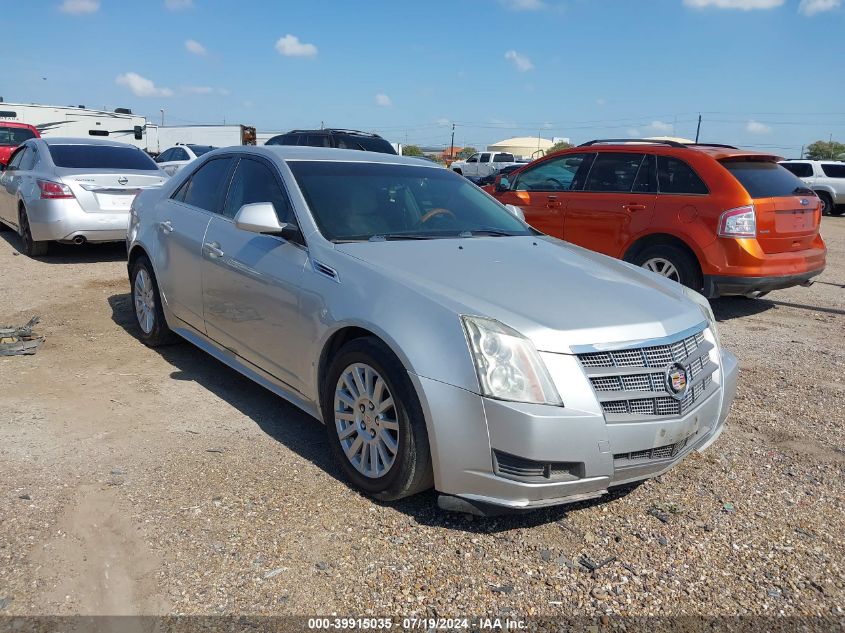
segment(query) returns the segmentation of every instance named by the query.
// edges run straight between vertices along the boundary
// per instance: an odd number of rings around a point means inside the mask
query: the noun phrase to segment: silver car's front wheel
[[[355,487],[382,500],[394,500],[425,490],[434,484],[426,423],[416,390],[404,365],[387,345],[374,337],[363,337],[351,340],[333,352],[325,372],[321,392],[321,405],[329,447],[342,471]]]
[[[145,269],[140,269],[136,275],[133,286],[133,295],[136,317],[139,325],[143,332],[148,335],[152,332],[155,322],[155,302],[154,291],[151,279],[148,273]]]
[[[342,372],[336,384],[334,398],[334,414],[335,428],[345,457],[358,472],[370,479],[377,479],[387,474],[395,463],[399,447],[399,426],[396,405],[385,381],[375,369],[361,362],[347,366]]]

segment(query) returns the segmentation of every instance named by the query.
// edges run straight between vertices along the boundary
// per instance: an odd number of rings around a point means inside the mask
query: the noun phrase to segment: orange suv
[[[505,176],[498,176],[494,184],[484,188],[501,202],[522,208],[528,223],[548,235],[639,265],[713,297],[724,295],[761,296],[767,292],[796,285],[806,285],[825,268],[826,248],[819,231],[822,204],[812,190],[778,163],[781,157],[714,144],[686,144],[670,141],[615,139],[591,142],[545,156]]]

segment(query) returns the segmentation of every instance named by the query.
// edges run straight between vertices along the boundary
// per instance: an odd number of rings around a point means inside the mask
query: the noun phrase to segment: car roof
[[[586,151],[632,151],[634,147],[640,149],[647,148],[661,154],[672,155],[680,153],[682,155],[688,152],[697,152],[705,154],[718,161],[727,159],[740,158],[754,158],[768,160],[780,161],[784,158],[772,153],[749,150],[718,144],[686,144],[674,143],[670,144],[659,140],[634,140],[628,141],[621,140],[610,142],[595,142],[561,150],[561,152]]]
[[[300,160],[371,163],[398,164],[422,166],[434,169],[443,169],[440,165],[427,160],[377,152],[332,148],[301,146],[264,145],[266,146],[239,146],[215,149],[204,156],[216,155],[222,153],[252,153],[266,156],[273,159],[285,161],[296,161]]]
[[[40,140],[49,146],[52,145],[87,145],[122,147],[130,147],[138,149],[133,145],[116,141],[92,138],[66,137],[49,137],[40,139]]]
[[[38,130],[35,126],[26,123],[13,121],[0,120],[0,126],[22,128]]]

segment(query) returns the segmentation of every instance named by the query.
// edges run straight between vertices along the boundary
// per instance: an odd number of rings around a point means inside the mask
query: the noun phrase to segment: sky
[[[673,135],[694,138],[699,113],[702,117],[701,140],[768,149],[787,156],[798,156],[802,146],[820,139],[845,139],[845,3],[840,0],[310,0],[31,0],[3,3],[4,41],[0,94],[6,101],[106,108],[127,107],[159,123],[162,109],[166,125],[236,123],[256,126],[259,132],[330,126],[376,131],[394,142],[446,147],[455,124],[455,145],[480,147],[511,136],[569,137],[575,143],[597,138]]]

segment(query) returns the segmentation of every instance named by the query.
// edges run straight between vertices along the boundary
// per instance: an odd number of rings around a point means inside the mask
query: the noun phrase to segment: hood
[[[639,268],[552,238],[544,237],[482,237],[478,238],[349,243],[336,245],[336,250],[359,260],[399,283],[415,288],[423,295],[460,314],[476,315],[496,319],[530,338],[540,352],[572,353],[571,346],[608,344],[666,337],[704,322],[700,308],[685,296],[680,286]]]

